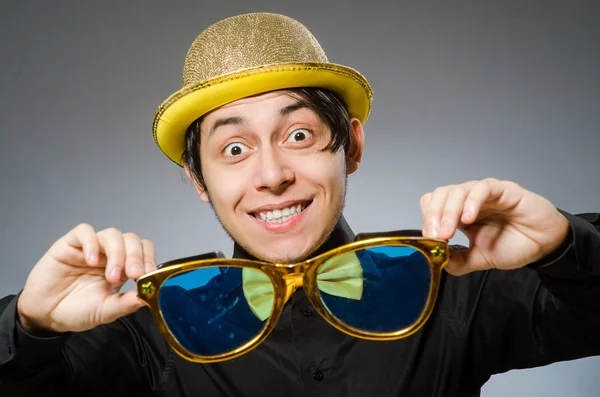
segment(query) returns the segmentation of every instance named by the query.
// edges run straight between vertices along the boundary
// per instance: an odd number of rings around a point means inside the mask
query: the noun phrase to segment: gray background
[[[199,32],[221,18],[252,11],[282,12],[301,21],[314,33],[332,61],[355,67],[369,78],[375,91],[374,109],[367,124],[364,163],[350,181],[346,215],[355,231],[377,231],[421,226],[418,197],[437,186],[492,176],[516,181],[571,212],[599,211],[600,82],[599,77],[600,9],[597,2],[534,2],[512,1],[459,3],[453,2],[344,2],[344,7],[329,1],[241,1],[103,2],[2,0],[0,4],[0,221],[0,295],[19,292],[30,269],[56,239],[84,220],[98,229],[113,226],[155,241],[159,261],[219,249],[231,254],[231,243],[218,225],[209,207],[200,202],[181,170],[161,155],[151,137],[152,116],[159,103],[179,87],[185,51]],[[600,387],[599,358],[594,358],[494,376],[484,389],[484,396],[597,396]]]

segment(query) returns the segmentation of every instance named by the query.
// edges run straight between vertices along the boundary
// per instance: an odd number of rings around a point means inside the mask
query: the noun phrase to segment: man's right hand
[[[109,228],[96,233],[92,226],[85,224],[80,224],[54,243],[32,270],[21,293],[17,305],[19,320],[25,331],[32,333],[45,332],[57,333],[86,331],[99,325],[112,322],[139,309],[143,304],[137,297],[137,290],[120,293],[119,291],[128,279],[135,280],[146,273],[156,269],[155,256],[155,248],[152,242],[140,239],[135,233],[122,233],[114,228]]]

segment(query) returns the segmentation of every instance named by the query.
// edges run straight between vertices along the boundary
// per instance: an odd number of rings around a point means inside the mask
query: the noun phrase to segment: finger
[[[466,199],[461,218],[461,222],[467,225],[473,223],[478,217],[484,203],[500,198],[502,195],[504,190],[501,182],[495,179],[491,178],[480,181],[476,184],[474,186],[469,193]]]
[[[458,224],[462,214],[466,198],[468,194],[468,190],[466,186],[460,185],[453,188],[449,193],[442,213],[440,232],[439,238],[447,240],[451,239],[455,234]]]
[[[142,276],[145,272],[144,267],[143,249],[141,239],[134,233],[124,233],[123,238],[125,249],[125,271],[128,278],[134,280]]]
[[[126,253],[123,238],[121,232],[114,228],[109,228],[98,233],[98,237],[101,247],[105,254],[107,259],[106,272],[106,279],[113,284],[118,284],[122,281],[121,279],[124,275],[125,253]]]
[[[154,244],[150,241],[145,239],[141,241],[143,249],[143,255],[145,272],[148,273],[152,271],[156,270],[157,266],[156,265],[156,253]]]
[[[430,192],[427,193],[421,196],[420,202],[420,206],[423,218],[425,215],[425,211],[428,206],[430,201],[431,201],[432,193]]]
[[[466,258],[468,255],[468,248],[463,250],[451,250],[449,260],[444,269],[450,274],[454,276],[461,276],[469,272],[466,266]]]
[[[124,293],[118,293],[107,296],[102,306],[102,317],[100,320],[104,325],[115,321],[120,318],[136,311],[144,305],[142,301],[138,299],[136,290],[132,290]]]
[[[66,260],[70,263],[86,263],[91,266],[95,266],[99,265],[100,245],[93,227],[86,223],[81,223],[66,234],[63,238],[59,240],[65,243],[75,250],[69,250],[68,253],[62,250],[61,254],[57,254],[57,256],[65,255],[66,254],[69,258],[60,258]]]
[[[449,273],[456,276],[461,276],[476,271],[480,271],[492,269],[496,267],[494,263],[487,258],[483,250],[475,248],[466,249],[453,251],[452,250],[449,261],[445,267],[445,270]]]
[[[422,208],[423,218],[424,216],[423,233],[424,237],[438,238],[440,231],[440,225],[442,212],[448,196],[448,191],[450,187],[438,187],[432,193],[430,199],[424,208]]]

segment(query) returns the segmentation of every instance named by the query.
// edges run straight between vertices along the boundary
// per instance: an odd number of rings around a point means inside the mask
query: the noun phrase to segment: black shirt
[[[275,329],[267,339],[254,350],[236,359],[214,364],[198,364],[186,361],[173,352],[158,331],[147,308],[108,324],[85,332],[49,337],[36,337],[26,334],[16,321],[16,296],[7,296],[0,303],[0,396],[168,396],[172,397],[235,396],[261,397],[270,396],[335,396],[352,397],[381,396],[477,396],[481,387],[493,374],[521,368],[528,368],[600,354],[600,214],[572,215],[565,213],[571,224],[569,235],[561,247],[544,259],[521,269],[509,271],[490,270],[456,277],[444,273],[438,300],[434,313],[422,329],[413,336],[396,341],[378,342],[353,338],[330,326],[313,310],[302,290],[292,295]],[[319,251],[323,251],[353,240],[354,236],[343,217],[328,242]],[[234,249],[234,257],[249,257],[237,244]]]

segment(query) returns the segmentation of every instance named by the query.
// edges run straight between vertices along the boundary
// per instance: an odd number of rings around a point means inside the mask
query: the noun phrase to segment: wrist
[[[565,256],[572,246],[574,240],[573,227],[570,220],[563,212],[559,210],[561,219],[558,227],[560,231],[557,233],[557,237],[544,254],[538,259],[533,262],[528,264],[527,267],[534,269],[541,270],[555,263],[565,257]]]
[[[557,215],[559,219],[557,223],[557,236],[553,243],[549,247],[545,255],[551,254],[555,252],[560,248],[564,246],[568,239],[570,240],[571,225],[569,220],[563,213],[559,211]]]
[[[17,302],[16,319],[15,319],[19,327],[26,333],[32,336],[36,336],[40,337],[47,336],[54,336],[58,334],[58,333],[45,326],[34,320],[30,316],[26,315],[27,311],[22,308],[20,296]]]

